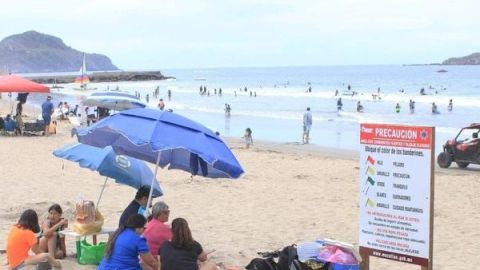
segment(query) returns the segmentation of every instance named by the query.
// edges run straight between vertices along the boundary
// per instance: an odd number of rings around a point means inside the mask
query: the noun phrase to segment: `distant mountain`
[[[29,31],[24,33],[9,36],[0,41],[0,70],[15,73],[29,73],[52,72],[70,72],[79,71],[83,60],[83,52],[74,49],[65,45],[61,39],[54,36],[44,34],[34,31]],[[106,55],[94,54],[86,54],[86,67],[88,71],[98,71],[119,70]]]
[[[462,57],[450,58],[442,62],[443,65],[480,65],[480,53],[474,53],[467,56]]]

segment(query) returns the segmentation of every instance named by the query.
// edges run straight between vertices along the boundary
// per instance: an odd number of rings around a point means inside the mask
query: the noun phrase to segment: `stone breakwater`
[[[173,77],[164,76],[160,71],[114,71],[112,72],[94,72],[88,75],[90,82],[105,82],[128,81],[140,81],[159,80],[163,80],[173,78]],[[69,83],[73,83],[78,75],[45,75],[41,76],[37,76],[29,77],[29,79],[34,81],[38,83],[49,84],[57,83],[58,84]]]

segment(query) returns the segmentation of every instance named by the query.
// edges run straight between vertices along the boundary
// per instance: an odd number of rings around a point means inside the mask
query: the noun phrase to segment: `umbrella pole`
[[[109,177],[106,177],[104,183],[104,184],[102,188],[101,192],[97,201],[96,208],[97,209],[98,209],[99,203],[103,194],[108,178]]]
[[[13,113],[13,107],[14,107],[12,99],[12,94],[10,91],[9,96],[10,102],[11,112],[10,113],[12,117],[13,115],[12,116]]]
[[[150,191],[149,195],[145,212],[144,211],[145,217],[148,217],[149,213],[149,207],[151,203],[152,199],[153,191],[153,185],[157,175],[159,164],[161,152],[160,150],[158,153],[156,165],[155,170],[155,172],[152,178],[150,189]]]

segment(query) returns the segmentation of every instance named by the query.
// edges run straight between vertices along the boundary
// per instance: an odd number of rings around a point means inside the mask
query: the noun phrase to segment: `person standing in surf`
[[[309,134],[312,124],[312,115],[309,107],[307,107],[307,111],[304,113],[303,118],[303,135],[302,140],[303,144],[308,144],[309,142]]]
[[[343,106],[342,100],[340,97],[337,101],[337,111],[341,111]]]

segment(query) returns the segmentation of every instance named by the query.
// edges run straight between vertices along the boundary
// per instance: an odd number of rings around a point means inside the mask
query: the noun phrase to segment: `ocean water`
[[[321,66],[315,67],[230,68],[161,70],[163,74],[176,77],[176,80],[90,84],[100,90],[113,89],[117,87],[122,91],[139,92],[143,100],[150,94],[149,106],[155,109],[159,101],[151,96],[156,86],[160,87],[160,97],[165,100],[167,108],[201,123],[224,136],[241,137],[248,126],[253,130],[253,139],[296,144],[302,141],[302,116],[308,106],[312,109],[313,123],[311,134],[311,143],[316,145],[351,150],[359,150],[359,123],[372,122],[432,126],[436,126],[436,150],[440,151],[445,140],[454,137],[460,128],[473,122],[480,122],[480,66]],[[78,104],[84,96],[90,93],[71,90],[75,85],[71,84],[62,89],[53,90],[54,102],[67,101],[71,104]],[[342,98],[344,109],[337,113],[336,102],[338,97]],[[410,99],[415,100],[416,108],[412,115],[409,111],[408,104]],[[44,97],[33,94],[29,102],[40,103]],[[201,85],[206,86],[210,94],[201,96],[198,89]],[[224,108],[227,102],[232,108],[230,117],[225,116]],[[440,114],[431,114],[432,101],[437,104]],[[357,100],[364,106],[364,113],[356,113]],[[345,95],[348,84],[358,95]],[[453,99],[453,111],[447,111],[448,101]],[[373,99],[372,95],[377,93],[380,87],[380,99]],[[401,109],[400,113],[395,112],[395,104],[400,103]],[[170,101],[166,95],[169,88],[173,93]],[[420,95],[420,88],[425,88],[426,95]],[[218,95],[218,88],[222,88],[222,96]],[[449,72],[436,72],[442,68]],[[339,90],[339,96],[335,96],[335,90]],[[307,92],[308,87],[312,87],[312,92]],[[248,92],[240,91],[246,87]],[[216,87],[217,95],[213,94]]]

